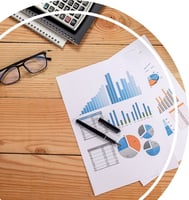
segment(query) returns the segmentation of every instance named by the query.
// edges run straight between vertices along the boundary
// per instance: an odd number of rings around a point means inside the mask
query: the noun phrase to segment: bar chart
[[[175,104],[172,91],[169,89],[165,90],[163,89],[161,90],[162,92],[162,96],[160,96],[156,97],[157,106],[159,113],[162,113],[167,110],[173,106],[174,106],[174,102]],[[176,102],[179,102],[179,100],[180,99],[176,98]]]
[[[162,89],[162,95],[157,97],[155,99],[157,103],[157,108],[160,114],[165,112],[168,111],[168,112],[175,122],[176,120],[176,111],[178,115],[178,123],[179,127],[183,128],[189,125],[189,112],[187,107],[185,103],[181,101],[177,96],[176,99],[175,97],[176,101],[175,103],[174,98],[172,91],[170,89],[164,90],[166,89]],[[175,107],[176,104],[176,109]]]
[[[109,122],[116,126],[121,126],[128,125],[134,122],[145,119],[152,116],[152,113],[149,105],[147,105],[144,103],[139,103],[135,102],[130,108],[128,112],[128,110],[113,110],[110,112],[109,113]]]
[[[142,94],[141,90],[139,86],[137,86],[136,82],[133,76],[132,76],[127,70],[124,78],[121,78],[117,81],[113,81],[113,80],[110,73],[105,74],[104,76],[105,84],[100,86],[100,87],[96,95],[89,100],[84,107],[81,112],[81,114],[83,114],[102,108],[106,106],[120,102],[131,98]]]

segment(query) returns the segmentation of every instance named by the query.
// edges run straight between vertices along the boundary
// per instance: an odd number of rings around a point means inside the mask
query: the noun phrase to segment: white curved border
[[[76,13],[78,13],[82,14],[82,13],[94,16],[106,20],[115,24],[121,27],[129,32],[137,38],[149,49],[159,62],[163,69],[164,67],[165,68],[162,61],[161,60],[154,50],[152,49],[151,48],[142,38],[129,28],[118,22],[110,18],[107,18],[107,17],[95,14],[83,12],[80,12],[76,11]],[[153,190],[159,182],[164,174],[168,166],[173,155],[176,142],[177,135],[175,133],[175,135],[172,147],[168,158],[159,176],[154,183],[140,198],[141,200],[147,197]],[[47,13],[43,14],[33,17],[21,22],[10,28],[6,31],[0,35],[0,40],[4,38],[5,36],[13,31],[19,27],[23,25],[36,19],[51,15],[56,14],[60,14],[63,12],[50,12],[52,13]],[[174,89],[170,79],[168,75],[166,74],[168,80],[170,85],[171,90],[174,94]],[[175,132],[177,133],[177,124],[178,122],[176,122]],[[71,11],[64,11],[64,13],[68,13]],[[175,105],[175,109],[177,110],[176,104]],[[164,72],[167,73],[165,69],[164,70]],[[173,100],[176,102],[176,98]],[[175,120],[177,121],[177,119]],[[74,11],[73,12],[74,14]]]
[[[187,60],[188,52],[187,47],[189,44],[188,38],[189,34],[187,28],[189,16],[187,4],[186,6],[187,1],[181,1],[159,0],[155,2],[150,0],[116,0],[116,2],[113,1],[101,0],[94,1],[113,7],[126,13],[133,17],[133,18],[146,26],[151,32],[157,36],[164,45],[174,59],[174,61],[178,67],[185,85],[187,87],[189,85],[188,83],[187,71],[188,65]],[[166,195],[162,195],[162,199],[172,198],[173,199],[179,199],[181,195],[186,197],[189,196],[187,185],[188,170],[189,163],[187,163],[187,157],[189,149],[187,144],[187,146],[183,160],[175,177],[173,182],[169,185],[172,187],[169,187],[170,191],[165,191]],[[42,1],[37,0],[26,0],[22,3],[18,0],[14,0],[11,4],[11,8],[8,13],[4,8],[9,7],[8,3],[4,2],[5,7],[1,5],[0,12],[0,21],[6,17],[17,11],[30,5],[36,4]],[[188,95],[188,89],[186,87],[186,89]],[[183,179],[186,179],[186,181],[185,183]]]

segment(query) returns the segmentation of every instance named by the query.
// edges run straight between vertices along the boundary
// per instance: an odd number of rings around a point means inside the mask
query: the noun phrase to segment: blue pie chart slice
[[[151,86],[155,85],[158,81],[159,79],[159,75],[157,74],[152,74],[148,77],[149,85]]]
[[[144,138],[147,139],[151,138],[154,134],[154,130],[152,126],[147,124],[146,125],[142,125],[138,128],[138,132],[139,136]]]
[[[149,140],[150,141],[147,141],[145,142],[143,147],[147,154],[151,156],[155,156],[159,154],[160,150],[160,146],[157,142]]]

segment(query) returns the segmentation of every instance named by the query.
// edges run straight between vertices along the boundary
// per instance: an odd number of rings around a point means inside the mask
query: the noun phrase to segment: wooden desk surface
[[[47,54],[54,59],[48,65],[48,69],[44,72],[36,76],[30,76],[23,71],[21,81],[16,84],[8,86],[0,85],[0,197],[4,200],[37,200],[50,200],[54,199],[59,200],[87,199],[107,200],[138,199],[152,185],[153,181],[145,187],[141,186],[139,182],[112,191],[96,197],[93,194],[92,190],[70,123],[55,79],[57,76],[108,58],[136,39],[131,34],[117,26],[101,19],[97,19],[79,46],[69,43],[62,49],[49,42],[40,36],[25,27],[21,27],[8,35],[0,41],[0,55],[1,59],[0,68],[21,59],[43,50],[51,49],[53,51]],[[173,62],[164,48],[156,38],[147,30],[143,26],[126,15],[108,7],[102,9],[102,14],[121,22],[129,27],[140,35],[146,35],[179,82],[182,82]],[[148,198],[153,200],[158,198],[166,188],[177,170],[173,170],[166,173],[162,180]],[[9,18],[0,23],[0,34],[17,22]]]

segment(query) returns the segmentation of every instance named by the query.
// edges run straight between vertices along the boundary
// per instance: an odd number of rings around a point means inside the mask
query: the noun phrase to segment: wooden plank
[[[87,199],[94,200],[92,199],[103,200],[109,199],[114,200],[137,199],[150,187],[153,182],[147,186],[143,187],[138,182],[130,185],[126,186],[120,188],[96,197],[94,195],[83,164],[81,157],[75,156],[53,156],[22,155],[0,155],[0,175],[0,198],[8,200],[25,200],[25,199],[29,200],[38,199],[43,200],[51,199],[61,200],[63,199],[70,200],[76,199],[79,200]],[[176,170],[171,171],[166,173],[167,174],[167,178],[163,180],[163,184],[158,187],[158,191],[150,195],[148,199],[157,199],[161,193],[167,186],[171,180]]]
[[[32,76],[25,71],[27,70],[22,70],[21,81],[13,85],[7,86],[0,85],[0,97],[9,97],[13,98],[17,97],[21,98],[25,97],[32,98],[61,98],[59,90],[57,85],[56,78],[58,76],[72,71],[107,59],[113,55],[126,46],[127,45],[82,45],[79,47],[70,44],[65,46],[63,50],[55,46],[48,44],[24,44],[12,43],[8,45],[5,43],[1,43],[0,48],[4,50],[1,53],[2,60],[1,61],[1,68],[21,59],[30,56],[39,51],[44,50],[50,49],[53,51],[47,54],[52,57],[52,61],[48,65],[48,69],[42,73]],[[157,51],[164,61],[168,67],[176,77],[178,81],[182,84],[182,82],[178,72],[171,58],[165,49],[161,46],[155,46]]]
[[[105,20],[99,18],[95,20],[95,21],[87,33],[82,41],[82,44],[128,44],[133,40],[135,39],[133,35],[132,35],[124,29],[123,29],[115,24],[113,24]],[[123,24],[131,29],[137,33],[137,34],[142,35],[146,34],[147,36],[153,44],[157,44],[160,45],[160,43],[150,32],[146,30],[144,26],[137,22],[133,19],[125,14],[114,9],[108,7],[104,7],[101,13],[101,15],[102,15],[119,22]],[[6,36],[2,41],[4,42],[33,43],[49,43],[48,41],[34,32],[27,28],[23,26],[22,26]],[[1,23],[0,28],[0,34],[12,27],[17,23],[17,21],[9,17]],[[30,37],[27,37],[29,33]]]
[[[68,117],[63,103],[61,99],[35,99],[18,98],[10,99],[12,98],[0,99],[1,118],[0,123],[1,130],[0,139],[0,152],[26,153],[59,154],[80,154]]]

